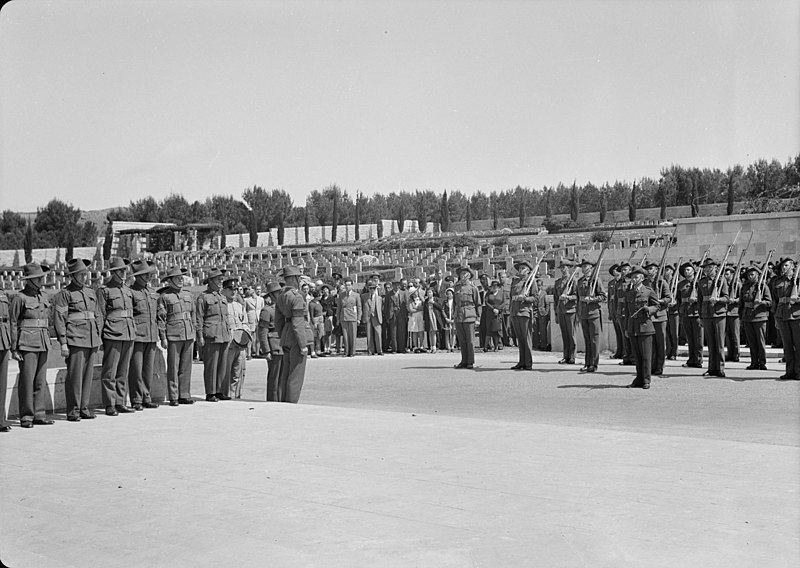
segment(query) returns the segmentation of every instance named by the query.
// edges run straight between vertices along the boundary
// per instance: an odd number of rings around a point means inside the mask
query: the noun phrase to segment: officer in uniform
[[[510,292],[510,307],[511,323],[519,346],[518,363],[510,368],[514,370],[532,370],[533,358],[533,344],[531,320],[537,301],[538,289],[535,283],[531,285],[529,290],[525,290],[527,280],[532,269],[531,264],[526,259],[513,264],[517,274],[512,280]]]
[[[595,283],[594,290],[592,290],[592,277],[595,264],[587,260],[583,260],[580,265],[583,271],[583,275],[577,283],[575,287],[577,299],[577,309],[582,328],[585,347],[585,364],[581,371],[591,373],[596,372],[599,362],[599,339],[602,326],[601,303],[608,299],[599,279]]]
[[[780,262],[781,276],[774,282],[773,287],[775,291],[773,298],[773,305],[775,309],[775,319],[781,336],[784,354],[785,372],[779,379],[784,380],[800,380],[800,298],[798,298],[798,291],[794,285],[794,279],[796,267],[793,260],[786,258]]]
[[[110,279],[98,290],[98,304],[103,323],[102,338],[103,342],[102,385],[103,402],[108,416],[116,416],[120,413],[135,412],[125,404],[128,387],[128,372],[135,334],[135,326],[133,316],[133,294],[125,284],[129,263],[128,259],[112,258],[109,269]]]
[[[197,298],[195,314],[198,346],[203,349],[204,379],[206,401],[213,402],[220,400],[231,400],[224,386],[226,365],[226,351],[231,339],[231,330],[228,323],[228,310],[227,301],[221,292],[222,283],[225,277],[224,272],[214,267],[203,282],[208,286]]]
[[[624,334],[616,315],[617,307],[617,292],[618,284],[621,280],[621,275],[618,264],[613,264],[608,271],[612,278],[608,284],[607,298],[609,318],[613,326],[615,334],[615,350],[610,359],[621,359],[623,352],[623,340]]]
[[[772,302],[772,297],[769,287],[765,285],[759,290],[760,270],[756,267],[750,267],[746,272],[746,281],[742,287],[739,302],[739,311],[751,356],[751,364],[745,368],[749,370],[767,370],[766,363],[766,327]]]
[[[194,403],[191,394],[191,378],[193,351],[196,332],[194,312],[195,308],[191,293],[182,289],[186,269],[172,267],[160,280],[167,283],[158,290],[157,315],[158,329],[161,347],[167,351],[167,389],[170,406],[189,405]]]
[[[92,419],[96,416],[89,407],[91,400],[91,392],[96,354],[101,343],[101,333],[98,302],[95,291],[88,286],[90,261],[86,259],[71,259],[66,265],[71,280],[68,286],[55,295],[53,299],[54,311],[54,326],[61,348],[61,353],[67,364],[67,373],[65,383],[65,394],[67,409],[67,420],[75,422],[85,419]]]
[[[683,278],[679,283],[677,289],[677,305],[682,325],[687,339],[688,349],[688,360],[682,365],[683,367],[702,368],[703,364],[703,329],[700,319],[700,304],[698,300],[696,287],[694,285],[695,268],[691,262],[686,262],[680,266],[680,273]]]
[[[570,268],[574,267],[574,263],[567,259],[561,259],[560,266],[562,272],[561,277],[555,281],[553,294],[556,304],[555,310],[562,338],[563,356],[558,364],[574,364],[576,348],[574,333],[575,333],[576,301],[577,296],[573,295],[572,290],[566,290],[566,285],[570,278]]]
[[[651,380],[652,356],[652,340],[655,334],[652,317],[658,310],[660,305],[657,295],[648,287],[644,285],[645,272],[640,268],[636,268],[630,273],[631,279],[631,284],[626,294],[627,313],[626,322],[636,367],[636,378],[627,388],[636,388],[649,389]]]
[[[285,286],[277,296],[275,318],[275,328],[280,337],[280,342],[283,353],[280,379],[278,383],[278,398],[279,402],[298,403],[304,380],[308,339],[306,335],[308,307],[306,297],[299,289],[301,272],[298,267],[290,265],[283,268],[282,275],[285,281]]]
[[[29,263],[23,267],[22,279],[26,281],[24,289],[12,297],[9,308],[9,331],[12,357],[19,363],[20,373],[18,391],[20,425],[24,428],[32,428],[34,424],[51,425],[54,421],[46,417],[45,408],[47,398],[46,375],[48,352],[50,340],[48,331],[49,325],[50,303],[41,290],[44,283],[45,273],[50,270],[48,266],[35,263]]]
[[[725,361],[730,362],[739,362],[740,354],[740,337],[739,298],[740,282],[738,274],[734,274],[735,270],[734,266],[727,264],[724,269],[723,276],[728,286],[729,292],[729,297],[727,307],[725,334],[725,339],[726,351]]]
[[[703,265],[704,276],[699,280],[697,287],[697,295],[700,306],[700,311],[709,353],[709,364],[704,376],[710,376],[725,377],[724,363],[725,320],[727,311],[728,285],[724,278],[719,278],[715,290],[714,283],[718,272],[721,268],[718,262],[708,258]]]
[[[671,300],[669,288],[664,279],[660,279],[656,282],[658,274],[659,265],[654,263],[649,263],[644,269],[646,273],[644,284],[654,292],[659,301],[659,308],[652,318],[655,334],[653,340],[652,375],[662,376],[666,357],[666,338],[667,316],[667,308]]]
[[[160,404],[152,401],[151,390],[154,373],[155,359],[158,349],[159,332],[157,319],[158,305],[158,296],[149,286],[150,276],[155,270],[153,264],[143,260],[138,260],[131,263],[132,272],[135,280],[131,288],[133,296],[133,311],[135,327],[135,335],[130,365],[129,384],[131,404],[135,410],[158,408]]]
[[[623,335],[622,340],[622,360],[618,365],[635,365],[635,361],[633,356],[632,339],[627,332],[627,325],[628,311],[627,296],[631,286],[631,277],[630,279],[631,265],[627,262],[621,262],[618,268],[620,274],[620,278],[615,287],[617,299],[616,306],[615,317],[619,324]]]
[[[6,399],[7,385],[8,365],[11,349],[11,342],[9,318],[9,300],[3,289],[0,289],[0,432],[8,432],[12,429],[7,419],[6,410]]]
[[[679,340],[679,319],[678,304],[676,298],[672,296],[672,284],[675,274],[675,267],[672,265],[666,265],[664,269],[664,279],[667,283],[670,294],[670,301],[667,307],[666,342],[666,346],[665,355],[667,360],[676,360]]]
[[[280,343],[280,337],[275,328],[277,298],[282,289],[279,283],[272,281],[266,284],[266,293],[271,299],[272,303],[266,303],[260,314],[260,325],[266,329],[266,343],[262,347],[262,352],[266,353],[268,367],[266,397],[267,401],[279,402],[278,393],[278,384],[280,379],[283,353]]]
[[[453,367],[457,369],[474,369],[474,345],[475,323],[478,318],[479,295],[477,287],[471,283],[472,271],[467,265],[457,268],[458,282],[454,288],[454,325],[461,353],[461,362]]]

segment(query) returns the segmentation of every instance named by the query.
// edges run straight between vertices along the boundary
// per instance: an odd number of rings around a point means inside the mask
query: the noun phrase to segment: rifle
[[[761,274],[757,286],[757,291],[755,297],[755,301],[761,301],[762,299],[764,286],[766,282],[766,279],[769,268],[768,267],[770,261],[774,253],[774,249],[771,249],[768,254]]]
[[[671,248],[673,241],[677,231],[677,225],[676,225],[670,238],[669,242],[666,244],[664,252],[661,259],[655,281],[656,286],[658,286],[658,282],[661,280],[665,265],[666,259],[668,253]]]
[[[570,295],[571,289],[574,282],[577,274],[581,272],[580,266],[577,266],[570,276],[562,292],[562,295]]]
[[[677,288],[680,274],[679,273],[682,262],[683,257],[681,256],[678,261],[676,269],[673,275],[672,281],[670,283],[670,291],[673,302],[676,297],[677,293]]]
[[[615,230],[612,231],[608,239],[604,242],[602,247],[591,278],[591,282],[589,290],[589,296],[594,296],[595,291],[597,282],[599,275],[600,268],[604,255],[613,236]]]
[[[538,270],[542,261],[548,252],[544,251],[539,258],[536,263],[533,269],[526,279],[524,286],[524,295],[528,296],[529,293],[538,272]]]
[[[739,289],[741,284],[740,272],[742,263],[744,256],[749,248],[753,237],[754,232],[751,232],[751,235],[746,246],[744,247],[739,256],[739,257],[734,274],[734,279],[731,291],[730,293],[731,297],[738,298]]]
[[[702,266],[709,255],[710,251],[713,246],[716,239],[716,233],[708,249],[704,252],[703,256],[700,261],[698,267],[696,271],[693,279],[691,292],[689,298],[690,301],[697,301],[696,287],[700,274],[702,271]]]
[[[656,242],[658,242],[663,237],[659,236],[649,245],[648,249],[639,264],[639,268],[643,268],[646,261]]]
[[[720,276],[723,271],[728,258],[735,244],[738,239],[741,229],[739,229],[732,243],[728,247],[719,269],[716,274],[712,288],[712,297],[718,297],[720,284]]]

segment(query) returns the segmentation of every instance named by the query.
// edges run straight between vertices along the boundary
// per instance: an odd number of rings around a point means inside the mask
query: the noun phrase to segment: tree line
[[[492,220],[493,227],[498,229],[499,219],[516,218],[522,228],[530,217],[543,217],[548,221],[555,215],[569,215],[574,224],[578,224],[582,213],[598,213],[602,223],[608,211],[628,209],[630,221],[635,220],[638,208],[659,208],[663,220],[669,206],[690,206],[691,216],[697,216],[701,204],[727,203],[727,214],[733,214],[734,202],[768,203],[773,199],[800,198],[800,158],[800,153],[783,164],[777,160],[759,160],[745,167],[738,165],[726,169],[690,168],[674,165],[662,169],[658,179],[648,178],[602,184],[564,184],[536,189],[519,186],[501,191],[465,193],[457,189],[439,194],[431,190],[403,191],[366,195],[360,190],[352,194],[335,184],[311,191],[301,204],[295,203],[289,194],[281,189],[268,190],[256,185],[243,191],[240,198],[229,195],[215,195],[203,201],[189,202],[183,195],[173,194],[160,201],[149,196],[109,212],[107,221],[167,222],[182,225],[213,222],[221,224],[223,234],[249,233],[249,246],[256,246],[258,233],[277,228],[278,244],[283,244],[284,228],[303,226],[307,242],[310,226],[330,226],[331,241],[337,241],[339,225],[355,225],[355,239],[360,240],[360,224],[377,223],[378,237],[382,236],[381,219],[394,219],[402,232],[406,220],[416,220],[420,231],[425,231],[429,223],[434,223],[447,233],[454,222],[464,223],[469,231],[474,220]],[[74,246],[95,246],[99,230],[93,222],[80,223],[81,210],[55,199],[37,212],[33,222],[12,211],[4,211],[0,220],[0,249],[66,247],[68,259]]]

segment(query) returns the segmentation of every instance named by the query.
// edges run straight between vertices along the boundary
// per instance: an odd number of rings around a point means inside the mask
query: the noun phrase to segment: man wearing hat
[[[781,335],[776,318],[776,313],[777,305],[773,301],[768,321],[766,333],[766,343],[774,348],[783,348]],[[785,259],[781,258],[776,262],[770,262],[769,265],[766,283],[770,290],[773,299],[777,296],[775,287],[782,277],[782,266]]]
[[[307,301],[305,295],[299,291],[301,271],[297,266],[289,265],[284,267],[282,274],[286,284],[277,297],[275,317],[275,324],[276,330],[280,336],[280,342],[284,354],[281,369],[281,373],[277,389],[279,402],[297,403],[300,397],[305,375],[308,338],[306,334],[308,311]],[[352,292],[352,281],[349,286]]]
[[[781,376],[779,380],[800,380],[800,300],[795,272],[797,268],[793,260],[788,258],[781,260],[780,265],[781,275],[774,283],[773,307],[775,308],[775,318],[781,338],[783,347],[785,368],[785,374]]]
[[[615,331],[615,350],[610,357],[612,359],[620,359],[622,356],[622,336],[621,329],[617,321],[616,315],[617,295],[617,284],[620,280],[619,264],[614,264],[609,267],[608,271],[612,278],[608,283],[607,298],[607,303],[609,318]]]
[[[408,288],[408,282],[406,278],[401,278],[397,292],[397,301],[399,308],[396,318],[397,353],[406,353],[408,350],[408,323],[409,317],[408,306],[408,302],[410,295]]]
[[[370,278],[367,284],[367,291],[361,295],[362,315],[362,321],[364,324],[367,337],[367,347],[369,355],[383,355],[382,340],[383,308],[383,299],[379,293],[376,279]]]
[[[533,347],[531,319],[535,305],[537,301],[538,289],[533,281],[528,287],[528,281],[532,268],[531,264],[526,260],[514,262],[514,267],[517,272],[516,276],[512,279],[511,289],[510,306],[511,324],[518,342],[518,363],[510,368],[513,370],[532,370],[533,360]]]
[[[761,272],[756,266],[746,269],[746,280],[741,289],[739,304],[739,311],[746,337],[752,363],[746,368],[750,370],[767,370],[766,363],[766,327],[772,302],[772,297],[769,287],[765,285],[759,286]]]
[[[238,278],[228,278],[223,281],[222,288],[222,294],[227,302],[227,312],[228,326],[231,331],[231,340],[226,350],[226,367],[221,392],[233,398],[241,398],[241,390],[246,369],[246,354],[252,339],[249,323],[249,317],[244,306],[234,298],[238,285]]]
[[[677,293],[678,311],[680,316],[680,320],[686,336],[688,347],[688,359],[682,367],[703,368],[703,329],[700,319],[700,305],[698,300],[696,287],[694,283],[695,269],[691,261],[681,265],[680,273],[683,278],[678,284]]]
[[[672,299],[668,286],[662,277],[658,279],[659,265],[655,263],[648,263],[644,268],[646,275],[644,284],[654,292],[659,301],[659,308],[652,318],[655,334],[653,340],[652,374],[658,376],[662,376],[666,357],[666,338],[667,316],[667,307]]]
[[[472,271],[468,266],[461,266],[456,270],[459,280],[454,289],[454,324],[461,353],[461,362],[453,367],[457,369],[474,369],[474,347],[475,323],[479,316],[479,295],[477,287],[471,283]]]
[[[652,357],[652,340],[655,334],[655,330],[652,321],[652,316],[656,313],[660,306],[658,298],[653,290],[643,284],[645,276],[644,271],[638,267],[631,271],[631,284],[626,294],[627,314],[626,322],[628,335],[631,339],[631,346],[636,367],[636,378],[627,388],[636,388],[649,389],[651,381]]]
[[[576,301],[577,297],[573,292],[574,285],[572,284],[570,270],[575,264],[567,259],[561,259],[560,265],[561,275],[554,283],[553,291],[556,304],[555,310],[562,338],[563,354],[560,364],[574,364],[576,348],[574,333],[575,333]]]
[[[700,306],[700,312],[709,353],[708,369],[703,375],[725,377],[724,360],[725,322],[728,296],[728,285],[724,278],[717,279],[717,273],[720,268],[719,262],[709,258],[703,265],[703,276],[699,281],[697,287],[697,295]]]
[[[191,376],[193,351],[196,332],[195,323],[195,306],[191,293],[183,289],[185,269],[172,266],[160,280],[165,285],[158,290],[157,319],[161,347],[167,351],[167,389],[170,406],[195,403],[191,395]]]
[[[67,264],[67,271],[70,277],[70,283],[53,297],[55,331],[61,347],[61,353],[67,364],[67,373],[65,381],[65,391],[67,420],[75,422],[96,417],[89,407],[91,402],[91,392],[96,354],[101,343],[101,333],[98,302],[95,291],[87,285],[89,281],[91,261],[84,259],[71,259]]]
[[[670,292],[670,301],[667,307],[666,342],[665,357],[669,360],[676,360],[677,356],[679,327],[679,315],[677,299],[673,295],[673,285],[676,275],[676,270],[674,266],[669,264],[664,266],[664,279],[668,285]]]
[[[537,298],[534,307],[534,348],[546,351],[550,351],[550,339],[549,335],[550,313],[550,306],[547,297],[547,293],[542,278],[536,276],[535,283],[537,290]]]
[[[480,317],[477,325],[478,329],[479,345],[481,347],[486,351],[486,343],[488,320],[488,311],[486,308],[486,299],[490,292],[490,283],[488,274],[481,272],[478,275],[478,281],[480,285],[479,290],[479,295]]]
[[[8,432],[12,429],[7,419],[6,410],[7,377],[8,371],[8,363],[11,351],[11,343],[9,317],[9,299],[4,290],[0,288],[0,432]]]
[[[135,335],[130,365],[129,382],[131,404],[135,410],[142,410],[146,408],[158,408],[159,404],[152,401],[151,392],[155,366],[155,358],[158,351],[157,344],[159,337],[157,317],[158,309],[158,296],[149,286],[150,278],[155,269],[154,264],[144,260],[138,260],[131,264],[132,274],[135,280],[131,288],[133,296],[133,311],[135,327]]]
[[[359,294],[353,290],[353,282],[352,278],[348,277],[344,280],[345,290],[338,296],[337,314],[337,318],[342,330],[342,340],[344,347],[344,355],[352,358],[355,354],[355,347],[357,328],[358,323],[362,317],[362,307],[361,298]]]
[[[49,323],[50,303],[41,290],[44,283],[45,273],[50,271],[48,266],[36,263],[29,263],[23,267],[24,290],[12,297],[9,307],[9,322],[10,344],[12,357],[19,362],[20,373],[18,389],[20,425],[24,428],[32,428],[34,424],[51,425],[54,421],[46,417],[45,408],[47,399],[46,384],[47,354],[50,342],[48,329]]]
[[[578,317],[581,323],[585,347],[585,364],[581,370],[587,372],[596,372],[599,362],[599,348],[600,332],[602,328],[601,303],[605,302],[607,297],[599,278],[595,279],[595,264],[587,260],[583,260],[580,265],[583,274],[575,286],[578,299],[577,308]]]
[[[739,362],[740,354],[740,341],[739,294],[741,281],[738,274],[735,274],[735,266],[728,264],[724,268],[723,273],[723,277],[728,285],[729,295],[726,313],[725,336],[724,342],[726,347],[725,361],[730,362]]]
[[[632,284],[630,276],[631,268],[629,262],[621,262],[618,267],[620,278],[615,285],[615,291],[617,299],[615,313],[615,319],[618,323],[622,332],[622,351],[620,365],[635,365],[635,361],[633,356],[632,339],[627,332],[628,305],[627,300],[628,293]]]
[[[397,336],[397,315],[400,309],[398,292],[390,281],[384,284],[383,306],[382,341],[382,346],[386,352],[397,353],[398,349]]]
[[[280,379],[283,351],[280,342],[280,337],[275,326],[277,297],[282,289],[279,283],[272,281],[267,283],[266,288],[267,299],[259,317],[259,326],[266,330],[266,336],[262,342],[262,353],[265,353],[268,365],[266,400],[275,402],[279,401],[278,394],[278,384]]]
[[[121,258],[111,258],[108,282],[98,290],[98,311],[103,320],[102,336],[103,342],[102,387],[103,402],[108,416],[116,416],[120,413],[129,413],[135,411],[126,405],[128,386],[128,374],[135,333],[135,325],[133,317],[133,295],[131,289],[125,285],[129,261]]]
[[[228,323],[228,302],[221,292],[222,284],[225,276],[223,271],[213,267],[209,272],[204,282],[208,287],[197,298],[195,311],[198,346],[203,349],[204,381],[206,401],[211,402],[230,399],[228,392],[223,391],[226,367],[226,352],[231,339],[231,330]]]

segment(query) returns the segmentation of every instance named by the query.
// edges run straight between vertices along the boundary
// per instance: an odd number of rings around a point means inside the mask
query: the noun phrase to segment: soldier
[[[727,308],[728,292],[728,285],[723,278],[716,279],[717,273],[720,268],[719,263],[709,258],[704,262],[703,269],[704,276],[699,280],[697,294],[704,331],[708,346],[709,356],[708,369],[703,376],[710,376],[725,377],[724,366],[724,354],[725,320]]]
[[[620,277],[615,286],[615,292],[617,297],[615,317],[619,324],[623,335],[622,340],[622,360],[618,365],[635,365],[632,344],[633,338],[628,335],[627,330],[627,322],[628,312],[627,295],[631,285],[631,281],[630,277],[631,267],[628,262],[619,263],[619,269]]]
[[[511,321],[519,346],[518,363],[510,368],[514,370],[532,370],[533,358],[533,346],[531,328],[531,317],[537,300],[538,290],[534,282],[527,291],[526,284],[532,268],[531,264],[525,260],[514,263],[514,267],[517,272],[511,283],[510,309]]]
[[[606,301],[607,297],[599,278],[593,283],[593,277],[595,264],[587,260],[583,260],[580,265],[584,273],[575,287],[578,300],[577,311],[581,324],[585,347],[585,364],[581,371],[591,373],[596,372],[599,362],[599,345],[600,333],[602,326],[601,303]]]
[[[226,351],[231,338],[231,331],[228,324],[228,302],[221,292],[222,284],[225,274],[217,268],[212,268],[203,283],[208,286],[197,298],[195,311],[197,340],[199,346],[203,349],[204,381],[206,401],[211,402],[231,399],[225,387]]]
[[[275,317],[275,324],[276,330],[280,336],[280,342],[283,353],[283,358],[280,379],[278,383],[278,400],[282,402],[295,403],[299,401],[305,374],[308,337],[306,335],[306,320],[308,312],[307,300],[299,290],[301,272],[298,267],[291,265],[284,267],[282,274],[286,284],[277,297]]]
[[[636,378],[627,388],[636,388],[649,389],[651,381],[652,355],[652,339],[656,333],[650,318],[656,313],[660,306],[657,296],[651,289],[643,284],[645,276],[644,271],[640,268],[636,268],[630,273],[631,279],[631,285],[626,293],[627,313],[626,322],[628,335],[631,340],[631,345],[636,366]]]
[[[784,352],[785,372],[779,379],[784,380],[800,380],[800,300],[795,282],[795,273],[796,267],[793,260],[786,258],[779,263],[781,275],[775,282],[774,287],[775,293],[772,300],[775,311],[775,319],[778,325]]]
[[[155,359],[158,348],[159,333],[157,320],[158,304],[158,296],[149,286],[150,276],[155,270],[154,264],[143,260],[138,260],[131,263],[132,273],[135,279],[131,289],[133,296],[133,311],[135,327],[135,335],[130,365],[129,382],[131,404],[135,410],[151,409],[160,407],[158,403],[152,401],[151,390],[154,373]]]
[[[550,308],[546,291],[541,278],[537,277],[535,281],[537,292],[537,300],[534,309],[536,331],[534,337],[534,347],[541,350],[550,351],[550,345],[549,336]]]
[[[489,276],[485,273],[481,272],[478,276],[478,280],[480,285],[479,292],[479,305],[481,308],[480,318],[478,322],[478,328],[479,346],[483,348],[484,352],[487,352],[486,344],[488,311],[486,308],[486,298],[490,292],[490,287]]]
[[[275,328],[277,297],[282,289],[279,283],[272,281],[266,284],[266,293],[270,299],[262,310],[260,316],[260,326],[266,329],[266,340],[262,345],[262,352],[266,354],[268,365],[266,401],[279,401],[278,392],[278,385],[280,378],[283,353],[280,343],[280,336]]]
[[[125,284],[129,263],[127,259],[113,258],[110,263],[109,271],[110,277],[106,284],[98,290],[98,305],[103,323],[102,331],[103,349],[102,374],[102,393],[106,416],[116,416],[120,413],[130,413],[135,411],[126,405],[128,374],[135,333],[135,326],[133,316],[133,294]]]
[[[672,289],[671,285],[675,276],[675,267],[671,265],[666,265],[664,269],[664,278],[670,290],[670,301],[667,307],[666,344],[665,356],[669,360],[676,360],[679,337],[679,319],[678,304],[676,298],[672,296]]]
[[[610,266],[608,271],[612,278],[609,282],[607,294],[608,300],[608,308],[609,318],[613,326],[615,334],[615,350],[610,359],[621,359],[623,352],[623,340],[624,334],[616,315],[617,307],[617,291],[618,285],[621,281],[621,276],[618,263]]]
[[[471,283],[472,271],[468,266],[462,266],[456,270],[459,280],[454,289],[454,324],[461,353],[461,362],[453,367],[457,369],[474,369],[474,346],[475,324],[479,317],[478,311],[479,301],[478,288]]]
[[[167,283],[158,290],[157,319],[161,347],[167,351],[167,389],[170,406],[187,405],[194,404],[191,394],[191,377],[195,332],[194,302],[191,294],[187,291],[182,290],[186,269],[172,267],[160,280]]]
[[[750,267],[746,272],[746,281],[742,287],[739,302],[739,310],[751,356],[751,364],[745,368],[749,370],[767,370],[766,363],[766,327],[772,302],[772,297],[768,286],[759,287],[760,270],[756,267]]]
[[[561,259],[560,268],[562,273],[560,278],[555,281],[553,294],[556,304],[555,310],[562,338],[563,350],[563,356],[558,364],[574,364],[576,347],[574,334],[575,332],[576,298],[571,289],[567,291],[566,286],[570,279],[570,269],[574,266],[573,262],[567,259]]]
[[[92,262],[85,259],[71,259],[67,264],[67,270],[70,277],[70,284],[53,297],[54,313],[54,326],[61,348],[61,355],[65,358],[67,365],[67,373],[65,383],[65,394],[67,410],[67,420],[75,422],[85,419],[94,419],[95,415],[90,408],[95,359],[101,342],[101,333],[98,302],[95,291],[87,286],[90,274],[88,268]]]
[[[32,428],[34,424],[51,425],[55,422],[46,417],[45,408],[47,397],[46,375],[48,352],[50,342],[48,329],[49,323],[50,303],[41,290],[46,272],[50,270],[48,266],[36,263],[29,263],[23,267],[22,279],[26,281],[24,289],[12,297],[9,308],[9,328],[11,355],[19,363],[20,373],[18,391],[20,425],[24,428]]]
[[[6,410],[7,377],[8,371],[8,365],[11,349],[11,343],[9,319],[9,300],[4,290],[0,289],[0,432],[8,432],[12,429],[7,419]]]
[[[700,305],[698,301],[696,286],[694,286],[695,269],[692,262],[686,262],[680,266],[680,273],[683,278],[678,284],[677,293],[678,310],[681,323],[686,335],[688,346],[688,359],[682,367],[703,368],[703,329],[700,319]]]
[[[667,307],[671,300],[671,295],[667,284],[664,279],[660,279],[656,282],[658,274],[659,265],[654,263],[649,263],[645,268],[646,276],[644,284],[654,292],[659,302],[659,309],[651,318],[655,332],[653,340],[652,375],[662,376],[666,357],[666,338],[667,316]]]
[[[728,286],[729,292],[729,297],[727,307],[725,331],[725,339],[726,351],[725,361],[732,362],[739,362],[740,354],[739,286],[740,282],[739,275],[734,274],[735,270],[734,266],[727,264],[724,269],[723,276]]]

